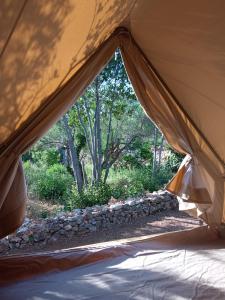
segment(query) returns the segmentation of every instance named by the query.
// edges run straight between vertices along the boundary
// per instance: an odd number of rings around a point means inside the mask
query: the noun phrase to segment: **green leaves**
[[[41,199],[49,200],[54,203],[58,203],[63,204],[66,199],[67,193],[71,190],[73,182],[73,177],[69,174],[67,170],[63,165],[59,164],[55,164],[49,167],[43,164],[43,163],[38,166],[29,162],[24,163],[25,174],[27,181],[29,192],[32,193],[32,196],[38,199],[43,200]]]
[[[124,199],[141,195],[146,191],[153,191],[163,187],[167,183],[179,166],[182,156],[169,149],[165,151],[164,140],[160,132],[148,118],[137,100],[131,84],[127,76],[119,50],[117,50],[108,65],[88,87],[83,94],[62,119],[28,152],[23,157],[28,187],[33,197],[63,204],[66,210],[70,210],[76,207],[83,207],[107,203],[111,196],[117,199]],[[79,176],[82,183],[79,189]],[[80,170],[80,175],[75,170]]]

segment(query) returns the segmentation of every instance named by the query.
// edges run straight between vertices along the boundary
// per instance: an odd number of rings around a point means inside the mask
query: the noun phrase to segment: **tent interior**
[[[225,2],[221,0],[169,0],[39,0],[1,0],[0,5],[0,165],[0,239],[16,230],[23,222],[27,197],[25,181],[20,157],[33,144],[62,116],[107,63],[119,46],[127,72],[138,98],[146,113],[158,126],[172,147],[186,156],[177,173],[166,188],[178,196],[189,213],[204,220],[209,227],[160,236],[150,239],[107,245],[100,245],[78,250],[72,249],[43,254],[5,257],[0,258],[0,283],[5,286],[0,291],[0,299],[107,299],[183,299],[225,299],[224,280],[224,243],[222,239],[225,219],[224,175],[225,171],[225,106],[224,102],[225,82]]]

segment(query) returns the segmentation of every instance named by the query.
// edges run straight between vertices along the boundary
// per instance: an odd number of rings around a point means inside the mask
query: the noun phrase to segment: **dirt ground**
[[[104,230],[97,232],[90,233],[83,236],[75,236],[71,238],[64,237],[60,237],[57,241],[51,244],[43,245],[45,244],[40,245],[26,246],[26,248],[20,249],[13,249],[8,252],[9,254],[32,253],[36,252],[63,249],[87,245],[103,242],[115,240],[131,238],[168,232],[189,229],[197,227],[201,224],[200,220],[195,219],[187,215],[186,213],[178,211],[170,211],[168,212],[161,212],[157,214],[135,220],[133,223],[124,225],[116,225],[109,229]]]

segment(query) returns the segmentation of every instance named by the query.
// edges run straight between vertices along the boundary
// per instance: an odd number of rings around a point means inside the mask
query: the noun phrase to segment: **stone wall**
[[[61,235],[69,238],[75,235],[82,235],[106,229],[117,224],[128,224],[138,218],[151,215],[161,211],[178,209],[178,202],[175,196],[166,191],[159,191],[151,194],[146,194],[143,198],[133,199],[129,199],[125,201],[118,202],[114,204],[90,207],[83,209],[76,209],[69,213],[60,213],[55,217],[36,221],[26,218],[24,224],[18,229],[16,233],[5,238],[0,241],[0,254],[13,248],[22,248],[27,245],[31,245],[37,243],[44,244],[57,242],[57,240]]]

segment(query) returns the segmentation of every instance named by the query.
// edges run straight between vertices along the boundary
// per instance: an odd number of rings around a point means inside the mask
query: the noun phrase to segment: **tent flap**
[[[16,227],[21,225],[21,222],[18,223],[18,219],[22,220],[24,215],[24,209],[17,210],[18,216],[17,218],[12,218],[15,208],[19,205],[16,203],[24,203],[26,199],[26,190],[22,174],[21,165],[19,162],[19,156],[23,153],[34,143],[67,111],[77,98],[81,95],[84,90],[101,70],[109,60],[115,51],[118,44],[117,38],[117,34],[115,33],[103,44],[101,46],[98,50],[81,68],[67,83],[49,97],[44,106],[31,116],[29,122],[23,131],[17,133],[13,140],[4,151],[3,155],[0,158],[1,171],[0,178],[0,189],[2,192],[0,195],[0,238],[9,234],[16,229]],[[5,217],[7,211],[7,219]]]
[[[224,194],[223,186],[224,184],[223,174],[224,166],[212,150],[208,144],[195,128],[185,111],[182,110],[152,66],[132,37],[127,31],[120,35],[121,49],[125,66],[138,98],[147,114],[156,124],[161,130],[174,149],[180,152],[189,154],[193,159],[186,159],[177,174],[167,188],[172,192],[183,198],[183,200],[196,203],[196,209],[200,210],[201,214],[205,221],[211,225],[218,225],[222,222],[223,216]]]

